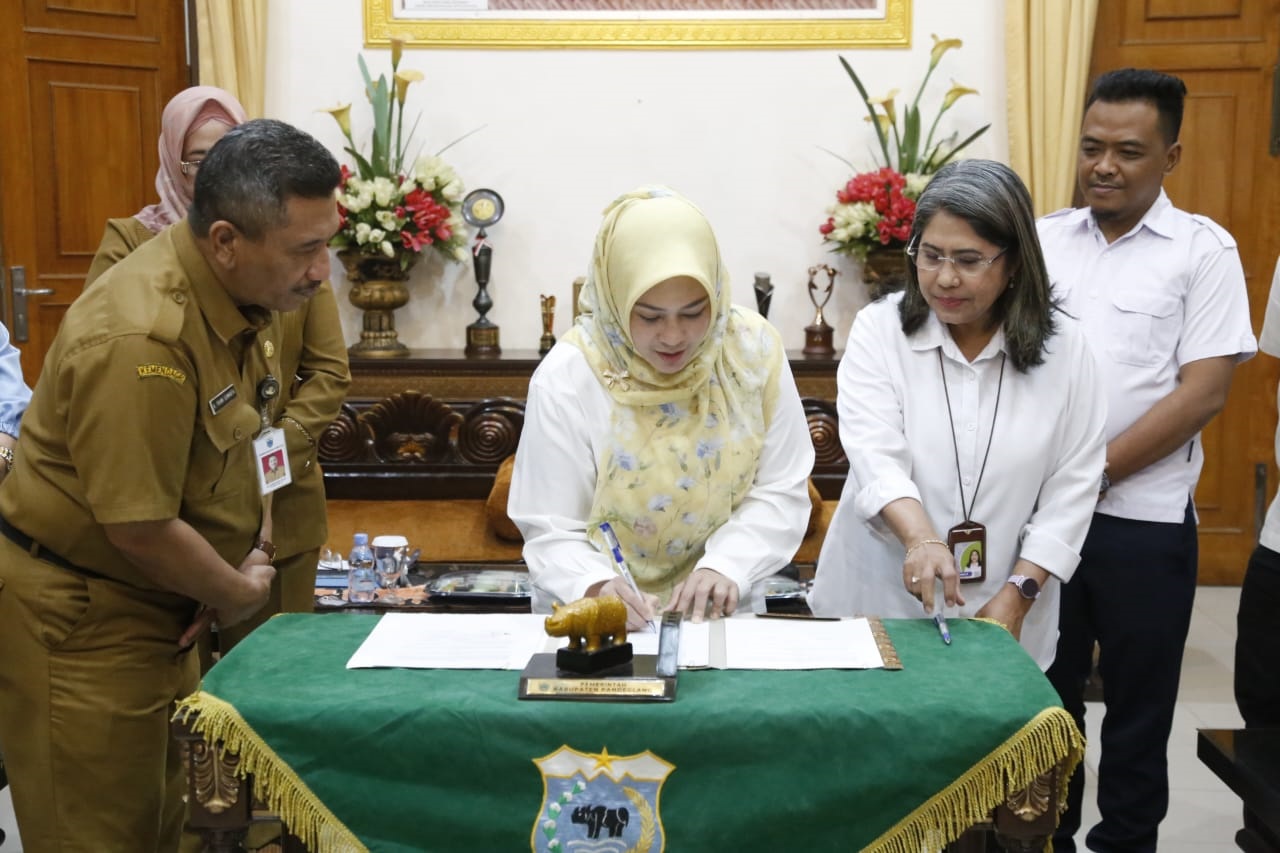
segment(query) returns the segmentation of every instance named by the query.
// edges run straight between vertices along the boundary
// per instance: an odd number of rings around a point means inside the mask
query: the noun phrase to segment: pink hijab
[[[209,86],[195,86],[182,91],[169,101],[162,114],[162,127],[158,144],[160,165],[156,178],[156,186],[160,199],[159,203],[145,207],[134,216],[151,230],[157,232],[185,217],[192,200],[184,182],[180,164],[187,136],[210,121],[217,121],[233,128],[247,119],[244,109],[235,97],[220,88]]]

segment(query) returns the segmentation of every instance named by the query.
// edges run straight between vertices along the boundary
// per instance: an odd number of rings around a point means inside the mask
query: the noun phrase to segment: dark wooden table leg
[[[210,853],[241,853],[246,832],[252,818],[252,799],[249,782],[235,773],[239,758],[212,747],[190,729],[188,722],[176,721],[172,725],[173,736],[184,751],[188,782],[187,796],[188,810],[188,828],[200,836]]]
[[[1036,777],[1027,788],[1012,793],[1004,804],[996,809],[994,816],[994,829],[996,839],[1002,848],[1010,853],[1027,853],[1044,850],[1057,827],[1058,819],[1057,805],[1063,783],[1061,765]]]

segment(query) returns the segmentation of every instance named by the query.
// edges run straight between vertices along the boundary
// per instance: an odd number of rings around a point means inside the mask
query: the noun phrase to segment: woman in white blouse
[[[1005,625],[1044,669],[1052,662],[1056,642],[1059,583],[1070,580],[1096,503],[1104,461],[1104,403],[1093,359],[1075,321],[1056,308],[1037,237],[1029,194],[1019,178],[1002,163],[974,160],[949,164],[936,174],[919,199],[908,251],[912,258],[905,291],[870,305],[857,314],[838,373],[838,406],[841,440],[851,463],[849,475],[821,553],[809,604],[817,614],[911,617],[934,612],[935,578],[941,579],[946,601],[964,616],[988,617]]]
[[[693,204],[668,189],[656,188],[632,191],[609,206],[598,235],[575,326],[550,351],[531,379],[523,430],[513,472],[508,511],[525,539],[524,554],[534,587],[534,612],[585,596],[618,595],[628,604],[630,626],[640,627],[662,607],[692,613],[693,620],[731,614],[754,584],[787,564],[801,542],[809,511],[806,482],[815,458],[801,403],[778,334],[759,314],[731,306],[728,280],[710,224]],[[609,522],[641,594],[637,595],[618,572],[598,525]]]

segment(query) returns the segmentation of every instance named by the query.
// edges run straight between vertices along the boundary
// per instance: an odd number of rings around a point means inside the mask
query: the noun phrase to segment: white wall
[[[873,136],[855,89],[836,59],[845,55],[873,95],[896,87],[913,94],[927,66],[932,33],[964,39],[964,48],[946,55],[922,103],[930,118],[952,78],[982,93],[960,100],[944,122],[965,135],[988,121],[993,128],[968,150],[971,155],[1007,159],[1002,3],[994,0],[957,4],[952,0],[914,0],[912,46],[908,49],[689,51],[484,50],[408,49],[400,67],[421,69],[427,80],[412,87],[407,114],[422,111],[417,140],[430,152],[479,127],[484,128],[445,154],[469,188],[490,187],[504,196],[507,213],[489,233],[495,251],[490,291],[504,349],[536,349],[541,331],[538,294],[557,295],[556,334],[569,328],[571,281],[585,270],[602,209],[616,195],[643,183],[664,183],[687,195],[707,213],[717,233],[738,303],[754,307],[753,273],[769,272],[776,288],[770,316],[791,348],[799,348],[813,311],[804,290],[808,266],[832,261],[843,271],[827,313],[841,349],[855,310],[866,301],[856,264],[826,251],[816,230],[850,170],[821,148],[832,150],[861,168],[872,167]],[[371,127],[356,60],[364,39],[358,0],[276,0],[270,7],[267,115],[299,125],[341,154],[342,139],[330,117],[315,110],[350,100],[358,139]],[[444,264],[434,259],[414,269],[411,304],[396,313],[401,340],[413,347],[462,348],[476,290],[470,265]],[[348,289],[336,262],[334,270],[348,343],[358,339],[361,313],[345,300]],[[364,49],[372,74],[390,71],[389,50]]]

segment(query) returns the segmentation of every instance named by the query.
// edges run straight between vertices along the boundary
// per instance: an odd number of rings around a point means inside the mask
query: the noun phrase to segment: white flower
[[[909,198],[915,199],[918,198],[933,176],[916,173],[907,173],[904,177],[906,183],[904,193]]]
[[[460,179],[455,176],[452,180],[445,184],[441,191],[442,196],[449,202],[456,202],[461,200],[464,191],[464,187]]]
[[[455,260],[462,262],[466,260],[468,255],[466,248],[462,246],[458,246],[453,251],[453,255]]]
[[[383,177],[377,177],[373,179],[371,188],[375,200],[380,207],[387,207],[391,205],[393,201],[398,200],[398,188],[389,178]]]
[[[381,229],[371,229],[368,236],[368,242],[377,243],[384,241],[386,238],[386,232]]]
[[[415,180],[419,182],[424,189],[430,191],[434,190],[438,187],[444,187],[453,182],[458,180],[456,174],[451,167],[440,158],[433,155],[422,155],[415,163],[412,174]],[[462,186],[459,184],[459,192]]]
[[[381,227],[388,231],[392,231],[396,230],[400,224],[394,212],[389,210],[380,210],[374,215]]]
[[[358,191],[353,193],[351,192],[340,196],[340,202],[347,208],[349,212],[356,213],[363,212],[372,203],[372,194],[365,191]]]
[[[355,235],[357,244],[364,245],[370,241],[370,235],[372,230],[371,226],[366,223],[361,222],[356,224],[355,229]]]
[[[559,803],[551,803],[548,808],[548,812],[554,815],[559,815],[561,811],[561,807]]]
[[[395,252],[392,244],[388,241],[385,240],[381,242],[381,250],[384,255],[389,258],[395,258]]]

